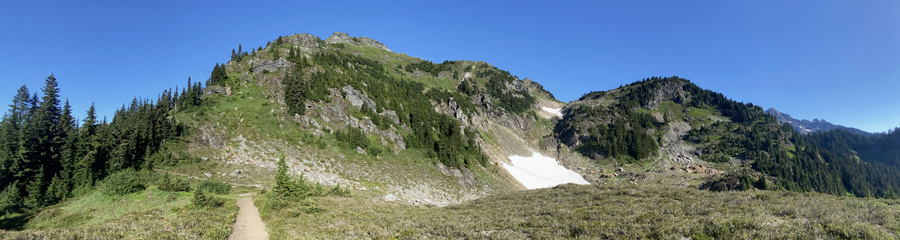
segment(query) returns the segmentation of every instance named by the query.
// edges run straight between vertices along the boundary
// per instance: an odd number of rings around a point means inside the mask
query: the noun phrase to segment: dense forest
[[[171,164],[175,159],[163,149],[167,141],[178,141],[180,136],[185,135],[186,127],[174,121],[171,115],[177,111],[187,111],[201,105],[202,83],[192,83],[189,78],[187,88],[163,91],[156,101],[135,98],[128,106],[123,105],[115,114],[111,122],[98,118],[92,104],[83,120],[74,119],[68,100],[62,105],[57,79],[52,75],[46,78],[40,97],[23,85],[15,94],[9,109],[0,123],[0,185],[4,189],[0,193],[0,214],[19,212],[31,213],[68,198],[89,192],[104,178],[119,171],[149,169],[155,164]]]

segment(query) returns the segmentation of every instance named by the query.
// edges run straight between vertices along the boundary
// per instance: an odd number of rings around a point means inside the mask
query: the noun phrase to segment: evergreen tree
[[[27,191],[27,197],[23,200],[24,207],[31,211],[36,211],[45,205],[45,194],[46,186],[44,170],[43,168],[40,168],[35,176],[31,180],[28,184],[26,191]]]
[[[765,179],[765,175],[761,175],[758,179],[755,184],[755,187],[762,190],[766,190],[768,189],[768,185]]]
[[[18,211],[21,206],[22,197],[21,196],[21,192],[19,187],[19,183],[17,181],[10,184],[4,188],[0,194],[0,214],[7,214]]]
[[[69,181],[69,177],[66,176],[66,172],[62,172],[62,173],[55,175],[52,179],[49,185],[45,197],[45,202],[52,204],[63,200],[68,196],[71,189],[71,185]]]

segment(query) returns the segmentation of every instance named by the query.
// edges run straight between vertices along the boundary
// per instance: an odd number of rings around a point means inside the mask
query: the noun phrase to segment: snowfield
[[[545,111],[549,113],[558,117],[562,118],[561,108],[555,108],[541,107],[543,111]]]
[[[503,163],[503,167],[515,178],[528,189],[546,188],[568,183],[573,183],[585,185],[589,184],[581,175],[558,164],[556,159],[544,156],[539,153],[532,150],[532,157],[526,157],[514,155],[508,156],[512,164]]]

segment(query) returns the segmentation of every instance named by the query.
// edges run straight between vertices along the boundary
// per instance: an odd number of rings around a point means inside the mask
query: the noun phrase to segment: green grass
[[[855,239],[897,239],[900,231],[900,200],[851,198],[820,194],[776,191],[714,192],[660,185],[608,185],[584,186],[568,185],[533,191],[524,191],[485,197],[468,203],[441,208],[412,206],[380,201],[369,193],[355,193],[353,198],[335,197],[313,198],[314,202],[326,210],[315,213],[305,213],[300,208],[263,215],[273,239],[349,238],[376,239],[418,239],[422,238],[481,239],[557,239],[561,238],[614,239]]]
[[[683,120],[684,118],[684,110],[682,106],[672,101],[664,101],[659,104],[659,112],[668,115],[670,119],[679,120]]]
[[[229,235],[237,213],[237,206],[231,199],[227,200],[224,206],[216,208],[199,208],[190,204],[191,193],[185,192],[168,192],[157,190],[155,186],[135,193],[117,196],[109,196],[96,191],[75,199],[70,200],[47,209],[33,216],[22,231],[0,231],[0,239],[175,239],[224,239]]]
[[[47,209],[35,215],[33,219],[25,226],[30,229],[38,229],[85,226],[100,223],[117,218],[129,213],[156,210],[169,211],[174,207],[180,207],[188,204],[190,193],[184,192],[169,192],[159,191],[154,186],[146,190],[120,196],[110,196],[97,191],[59,206]]]

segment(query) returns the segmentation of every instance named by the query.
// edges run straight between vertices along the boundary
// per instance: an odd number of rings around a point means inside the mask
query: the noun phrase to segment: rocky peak
[[[330,37],[325,40],[325,42],[330,44],[333,43],[341,43],[350,44],[358,46],[362,46],[371,47],[382,49],[390,52],[391,50],[382,43],[370,38],[366,37],[350,37],[347,33],[339,32],[334,32]]]
[[[284,43],[292,44],[300,49],[300,50],[308,52],[312,49],[318,48],[320,44],[321,40],[320,38],[310,34],[306,33],[296,34],[290,36],[282,37],[281,38]]]

